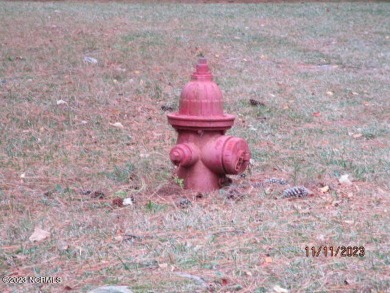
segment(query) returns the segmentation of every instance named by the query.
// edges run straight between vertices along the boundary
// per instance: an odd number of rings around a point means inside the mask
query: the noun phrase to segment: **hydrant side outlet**
[[[181,93],[178,112],[168,114],[168,122],[175,128],[178,133],[177,145],[170,151],[170,159],[177,167],[177,176],[184,180],[184,188],[206,192],[221,188],[221,183],[226,181],[226,174],[240,174],[247,168],[251,155],[248,145],[245,140],[236,137],[223,135],[227,130],[233,126],[235,115],[224,114],[222,94],[218,86],[214,81],[205,58],[200,58],[195,71],[191,76],[191,80],[184,88]]]

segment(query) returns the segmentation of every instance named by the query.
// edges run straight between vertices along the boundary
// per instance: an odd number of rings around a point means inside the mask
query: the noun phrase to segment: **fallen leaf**
[[[273,261],[274,260],[270,257],[266,257],[265,260],[266,263],[272,263]]]
[[[91,57],[85,56],[84,58],[84,62],[87,63],[96,64],[98,63],[97,59]]]
[[[319,189],[321,193],[327,193],[329,190],[329,186],[325,186],[321,188],[319,188]]]
[[[120,122],[114,122],[116,123],[111,123],[109,124],[115,127],[123,129],[124,127]]]
[[[261,101],[253,99],[250,99],[249,102],[251,106],[265,106],[265,103]]]
[[[228,285],[229,281],[227,278],[221,278],[221,285],[224,286]]]
[[[352,183],[348,177],[349,177],[349,174],[346,174],[342,175],[339,179],[339,183],[341,184],[352,185]]]
[[[38,242],[43,240],[49,237],[50,237],[50,233],[46,231],[39,228],[40,227],[35,227],[33,234],[29,237],[29,240],[32,242]]]
[[[68,243],[64,242],[66,241],[59,240],[57,244],[57,249],[61,251],[65,251],[69,249],[69,247]]]
[[[27,259],[27,256],[25,255],[21,255],[17,254],[12,257],[14,257],[19,260],[23,260]]]
[[[163,111],[173,111],[176,109],[174,107],[167,105],[163,105],[159,108]]]
[[[363,136],[363,134],[359,133],[355,134],[353,134],[352,137],[356,139],[359,138]]]
[[[95,191],[91,196],[91,198],[103,199],[105,196],[105,194],[103,192],[99,191]]]
[[[168,264],[166,263],[160,263],[162,264],[158,264],[159,268],[163,268],[164,269],[168,267]]]
[[[119,242],[119,243],[123,241],[123,236],[119,235],[117,237],[116,235],[113,239],[115,240],[113,241]]]
[[[333,92],[332,91],[328,91],[325,93],[329,96],[333,96]]]
[[[338,207],[336,206],[340,206],[338,205],[343,201],[339,200],[334,200],[333,202],[332,200],[332,204],[331,202],[332,206]]]
[[[288,293],[289,291],[287,289],[283,288],[278,285],[275,285],[273,288],[274,291],[278,293]]]
[[[122,207],[123,207],[123,199],[121,198],[114,198],[112,202],[113,206]]]
[[[311,114],[313,115],[312,116],[316,117],[320,117],[321,116],[321,112],[315,112]]]
[[[66,104],[67,104],[67,102],[61,99],[57,101],[57,105]]]
[[[122,204],[125,206],[128,205],[132,205],[133,203],[133,199],[131,198],[126,198],[124,199]]]
[[[354,220],[345,220],[344,222],[348,224],[352,224],[350,225],[354,224]]]

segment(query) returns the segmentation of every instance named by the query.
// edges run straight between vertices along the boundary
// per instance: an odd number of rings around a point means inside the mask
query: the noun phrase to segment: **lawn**
[[[0,281],[0,292],[85,292],[105,284],[124,285],[138,292],[390,292],[390,5],[386,3],[362,3],[169,4],[54,2],[0,2],[0,277],[60,277],[61,283],[39,283],[7,284]],[[181,180],[173,176],[174,167],[169,160],[169,152],[178,135],[167,122],[166,114],[177,110],[181,90],[188,80],[200,55],[205,56],[224,97],[225,112],[236,115],[235,126],[227,133],[247,139],[252,155],[251,167],[241,176],[231,176],[234,184],[221,190],[203,194],[181,189]],[[312,256],[311,247],[357,247],[362,255],[331,256],[330,252]],[[283,190],[301,185],[312,192],[303,198],[282,198]],[[39,242],[30,238],[37,227],[47,232]],[[133,204],[123,206],[122,199],[133,198]],[[181,205],[186,197],[192,204]]]

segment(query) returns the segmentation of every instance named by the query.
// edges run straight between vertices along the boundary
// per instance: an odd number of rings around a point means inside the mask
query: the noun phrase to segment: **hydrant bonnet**
[[[212,130],[221,130],[225,131],[230,128],[231,128],[234,122],[235,116],[223,113],[223,105],[222,94],[217,84],[213,80],[213,76],[209,70],[206,58],[200,58],[196,67],[196,71],[192,74],[190,82],[186,84],[181,94],[179,104],[179,112],[171,114],[168,114],[168,122],[176,129]]]

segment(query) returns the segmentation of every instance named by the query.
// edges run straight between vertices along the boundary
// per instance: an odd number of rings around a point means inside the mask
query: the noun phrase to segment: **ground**
[[[208,5],[58,2],[0,2],[0,276],[20,278],[41,276],[62,278],[59,284],[44,283],[0,284],[1,292],[84,292],[105,284],[127,285],[135,292],[386,292],[390,289],[389,222],[390,196],[390,101],[389,3],[316,3],[212,4]],[[180,91],[188,81],[199,55],[205,55],[224,96],[225,112],[237,115],[235,125],[228,133],[248,140],[252,155],[251,167],[241,176],[232,176],[232,185],[211,193],[200,193],[183,190],[181,180],[176,178],[168,154],[176,139],[176,133],[167,123],[166,114],[177,110]],[[302,185],[311,193],[303,198],[283,198],[283,190]],[[344,255],[331,256],[329,247],[351,247]],[[313,257],[312,248],[328,247]],[[122,205],[126,198],[133,198],[133,204]]]

